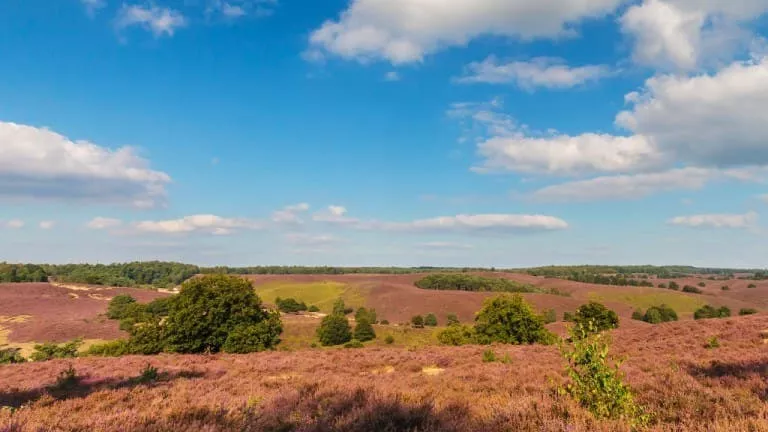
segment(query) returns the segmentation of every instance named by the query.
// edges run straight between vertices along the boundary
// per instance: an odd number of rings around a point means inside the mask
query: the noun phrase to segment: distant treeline
[[[0,264],[0,283],[29,282],[46,282],[48,279],[48,275],[44,268],[38,265],[28,264],[9,264],[4,262]]]
[[[240,274],[248,274],[252,275],[259,274],[325,274],[330,275],[353,274],[406,274],[432,272],[477,272],[482,271],[489,272],[498,271],[494,268],[473,268],[427,267],[411,267],[407,268],[399,267],[337,267],[325,266],[319,267],[297,266],[265,266],[243,267],[215,267],[201,268],[201,273]]]
[[[458,273],[451,274],[432,274],[416,281],[415,285],[420,288],[434,290],[451,290],[481,292],[536,292],[534,286],[506,279],[498,278],[490,278]]]
[[[531,275],[566,279],[579,274],[616,275],[622,275],[626,276],[635,275],[639,275],[654,276],[667,279],[684,277],[692,274],[709,275],[716,275],[731,278],[737,273],[752,273],[758,275],[763,275],[768,274],[765,270],[753,269],[704,268],[688,266],[650,266],[646,265],[638,266],[549,266],[525,269]]]
[[[65,282],[112,286],[148,286],[162,288],[176,286],[200,272],[200,267],[179,263],[154,261],[150,262],[119,263],[106,265],[98,264],[86,264],[48,265],[43,266],[49,276],[56,281]]]

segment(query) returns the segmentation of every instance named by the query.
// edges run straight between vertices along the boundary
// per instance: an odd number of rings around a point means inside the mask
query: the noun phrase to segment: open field
[[[0,366],[0,405],[22,407],[13,414],[7,410],[0,411],[0,425],[12,426],[17,430],[112,430],[157,431],[177,430],[328,431],[409,430],[430,431],[615,431],[628,430],[623,424],[594,420],[588,412],[551,392],[553,386],[563,382],[563,364],[555,346],[493,346],[498,356],[509,355],[510,364],[481,362],[484,347],[470,346],[456,348],[436,347],[414,350],[372,347],[360,350],[305,350],[289,353],[273,352],[244,355],[163,355],[151,357],[93,358]],[[651,430],[768,431],[768,348],[759,333],[768,328],[768,316],[754,316],[717,320],[675,322],[646,328],[619,329],[613,332],[614,354],[629,357],[622,367],[641,404],[653,415]],[[55,382],[57,374],[71,364],[82,379],[75,389],[65,393],[45,389]],[[142,385],[135,379],[148,362],[160,370],[160,380]],[[704,349],[705,340],[716,335],[722,344],[718,349]]]
[[[348,307],[360,307],[365,305],[365,299],[361,289],[357,287],[344,284],[339,282],[325,281],[304,283],[296,282],[276,281],[256,286],[256,292],[263,301],[270,304],[274,304],[276,298],[294,298],[303,301],[308,305],[316,305],[321,312],[328,313],[332,311],[334,302],[341,297]]]

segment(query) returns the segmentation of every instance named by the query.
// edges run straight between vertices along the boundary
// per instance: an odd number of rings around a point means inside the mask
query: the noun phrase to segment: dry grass
[[[628,429],[620,423],[594,420],[588,412],[551,392],[553,386],[563,382],[562,363],[556,347],[536,346],[494,346],[497,356],[508,355],[512,363],[482,363],[483,346],[412,349],[370,347],[356,350],[308,350],[241,355],[128,357],[117,359],[95,358],[0,366],[0,404],[24,408],[0,411],[0,427],[14,425],[15,430],[107,431],[154,431],[187,430],[218,431],[503,431],[619,431]],[[721,320],[687,321],[635,329],[621,329],[614,332],[614,354],[629,357],[622,369],[640,401],[653,415],[651,430],[680,431],[768,431],[768,355],[760,333],[768,327],[768,316],[759,315]],[[81,379],[77,387],[63,393],[48,388],[71,362]],[[135,379],[148,362],[162,373],[158,382],[141,384]],[[722,347],[712,350],[702,346],[710,336],[718,336]]]

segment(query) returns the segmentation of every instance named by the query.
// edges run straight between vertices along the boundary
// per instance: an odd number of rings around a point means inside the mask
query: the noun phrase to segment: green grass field
[[[333,305],[338,298],[342,298],[347,306],[355,308],[365,306],[365,296],[363,290],[357,287],[351,286],[336,282],[322,281],[324,282],[306,283],[276,282],[256,286],[255,290],[262,300],[269,303],[274,303],[277,297],[286,298],[293,298],[299,301],[303,301],[308,305],[315,305],[323,312],[327,313],[332,311]]]
[[[665,292],[649,291],[644,290],[637,292],[613,292],[589,293],[589,299],[600,302],[614,302],[627,304],[635,308],[646,309],[650,307],[665,304],[669,306],[679,313],[686,314],[691,314],[697,309],[708,303],[704,299],[674,292]]]

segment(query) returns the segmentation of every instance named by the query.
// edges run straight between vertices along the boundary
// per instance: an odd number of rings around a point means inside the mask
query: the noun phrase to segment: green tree
[[[644,321],[644,317],[645,315],[641,309],[635,309],[637,310],[633,311],[631,318],[634,320]]]
[[[643,317],[643,321],[653,324],[659,324],[657,323],[676,321],[678,320],[678,316],[673,309],[666,305],[663,304],[659,306],[654,306],[648,309]]]
[[[701,308],[696,310],[694,313],[694,319],[698,320],[700,319],[723,318],[731,316],[731,312],[729,308],[723,306],[719,308],[716,308],[710,305],[706,305]]]
[[[339,345],[349,342],[352,338],[352,332],[347,318],[342,313],[333,313],[323,318],[317,331],[317,335],[322,345],[327,346]]]
[[[362,342],[372,340],[376,338],[376,335],[372,326],[367,317],[363,317],[358,321],[356,321],[356,325],[354,331],[354,338]]]
[[[429,313],[424,319],[424,325],[427,326],[434,327],[438,325],[438,323],[436,315],[432,313]]]
[[[460,324],[460,322],[456,314],[451,313],[446,316],[446,321],[448,326],[459,324]]]
[[[346,313],[346,307],[344,302],[343,299],[339,298],[334,303],[332,313],[334,314],[338,314],[345,315]]]
[[[442,345],[459,346],[473,343],[475,340],[475,330],[470,326],[459,324],[454,324],[449,326],[438,334],[438,340]]]
[[[619,321],[618,315],[613,311],[605,307],[604,305],[597,302],[591,302],[581,306],[577,310],[573,321],[579,326],[585,329],[591,329],[597,331],[602,331],[618,327]],[[592,325],[588,325],[591,321]]]
[[[412,327],[417,328],[423,328],[424,326],[424,320],[423,316],[419,315],[416,315],[411,318],[411,323]]]
[[[276,340],[281,330],[281,326],[257,326],[258,324],[270,319],[271,315],[263,309],[260,299],[255,293],[250,281],[238,277],[219,275],[208,275],[203,277],[189,280],[183,284],[180,292],[171,303],[165,327],[168,351],[185,353],[216,352],[221,350],[231,332],[238,326],[255,326],[268,332],[260,340]],[[273,344],[264,348],[273,348]]]
[[[129,306],[136,304],[136,299],[129,295],[117,295],[109,301],[107,312],[107,318],[112,319],[120,320],[126,317],[129,310]]]
[[[355,313],[355,320],[358,321],[363,320],[367,320],[371,324],[375,324],[378,322],[376,313],[375,309],[367,309],[363,307],[359,307]]]
[[[519,294],[513,295],[504,295],[486,300],[483,307],[476,317],[475,332],[479,342],[484,343],[499,342],[513,344],[532,344],[537,342],[544,343],[551,341],[553,335],[545,329],[543,320]]]
[[[237,326],[229,333],[225,342],[221,349],[228,353],[239,353],[239,354],[264,351],[278,345],[280,341],[279,336],[282,332],[282,324],[278,313],[271,313],[267,319],[255,324],[241,324]]]
[[[20,353],[20,349],[16,348],[6,348],[4,349],[0,349],[0,364],[9,364],[22,363],[26,361]]]

